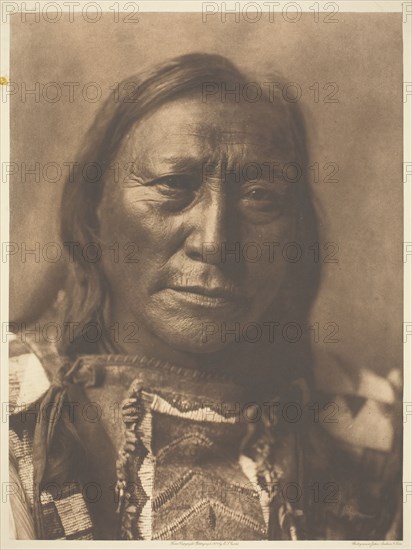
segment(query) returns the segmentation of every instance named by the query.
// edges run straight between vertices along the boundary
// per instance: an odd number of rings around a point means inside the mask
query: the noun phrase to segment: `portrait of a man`
[[[322,245],[323,214],[313,184],[314,160],[311,156],[311,131],[303,105],[291,91],[290,79],[272,58],[269,65],[276,88],[254,72],[227,48],[195,48],[191,48],[127,71],[114,90],[99,102],[60,192],[57,211],[59,245],[65,254],[62,269],[53,263],[54,279],[37,312],[15,314],[14,335],[10,336],[10,478],[16,488],[10,498],[10,529],[16,539],[247,541],[284,540],[398,540],[402,538],[402,494],[401,371],[396,364],[384,374],[365,364],[352,374],[356,391],[334,381],[332,366],[320,377],[312,337],[316,327],[311,316],[329,269],[317,254],[339,255],[337,244]],[[43,330],[22,333],[21,322],[58,327],[58,338]],[[323,342],[337,342],[338,323],[330,321]],[[352,300],[335,293],[335,300]]]

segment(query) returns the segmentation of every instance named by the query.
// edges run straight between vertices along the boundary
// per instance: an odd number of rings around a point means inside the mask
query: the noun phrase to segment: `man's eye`
[[[192,193],[196,187],[196,180],[194,177],[187,175],[170,175],[155,179],[151,182],[151,186],[155,186],[163,193],[173,195],[179,195],[187,193],[188,194]]]
[[[264,189],[256,189],[252,190],[246,194],[246,198],[247,198],[258,201],[272,200],[274,198],[272,193]]]
[[[253,223],[267,223],[277,218],[283,214],[285,205],[285,198],[278,192],[265,186],[253,186],[243,190],[240,199],[240,211],[244,217]]]
[[[279,205],[280,201],[280,197],[273,191],[269,190],[265,188],[253,188],[244,192],[241,197],[244,202],[249,203],[253,207],[266,210],[274,208]]]

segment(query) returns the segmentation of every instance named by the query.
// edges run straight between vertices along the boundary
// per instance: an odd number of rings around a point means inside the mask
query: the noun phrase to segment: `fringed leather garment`
[[[260,402],[250,399],[250,389],[222,376],[211,375],[138,356],[84,355],[71,365],[51,351],[42,352],[42,360],[25,345],[16,340],[11,343],[11,402],[14,408],[10,421],[11,472],[20,483],[18,502],[12,503],[12,522],[19,538],[58,539],[155,540],[267,540],[396,538],[400,536],[399,483],[394,454],[351,449],[335,442],[321,426],[308,422],[307,415],[298,422],[285,421],[278,405],[286,402],[284,395]],[[292,387],[286,401],[304,409],[306,392],[301,380]],[[392,507],[383,507],[382,490]],[[50,383],[44,372],[58,373]]]

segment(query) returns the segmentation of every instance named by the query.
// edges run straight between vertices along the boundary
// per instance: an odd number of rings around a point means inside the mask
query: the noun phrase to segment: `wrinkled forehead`
[[[288,118],[284,108],[265,102],[256,103],[240,102],[222,102],[212,98],[206,102],[196,97],[188,97],[174,100],[163,105],[134,125],[125,140],[125,148],[131,157],[148,158],[154,160],[164,158],[177,158],[190,152],[192,156],[198,156],[200,160],[216,159],[220,157],[235,157],[239,160],[254,158],[262,161],[282,157],[288,160],[295,156],[294,146]]]

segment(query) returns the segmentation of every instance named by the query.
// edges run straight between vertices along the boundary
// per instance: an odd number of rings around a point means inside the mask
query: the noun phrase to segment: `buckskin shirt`
[[[402,493],[400,466],[400,443],[395,435],[400,413],[396,391],[390,381],[368,372],[367,395],[323,395],[323,403],[331,402],[339,409],[338,422],[326,422],[322,415],[317,417],[303,380],[296,380],[286,397],[272,392],[272,397],[259,404],[250,399],[249,389],[228,378],[212,375],[138,356],[84,355],[71,364],[50,345],[26,344],[15,338],[10,342],[10,480],[14,486],[10,500],[10,521],[16,539],[249,540],[348,539],[401,539]],[[292,407],[287,413],[282,403]]]

